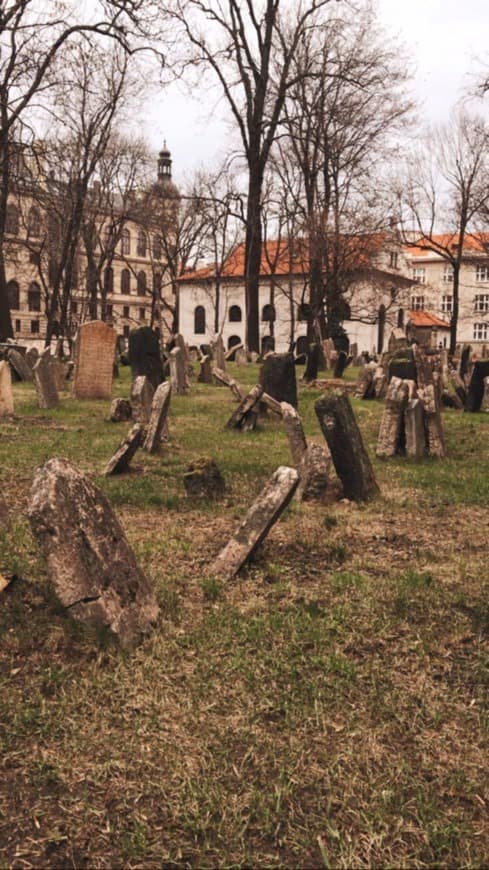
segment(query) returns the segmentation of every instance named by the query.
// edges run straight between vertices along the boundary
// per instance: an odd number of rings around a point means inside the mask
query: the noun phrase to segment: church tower
[[[159,153],[157,171],[157,179],[159,183],[171,182],[172,178],[172,162],[171,153],[168,149],[165,141],[162,149]]]

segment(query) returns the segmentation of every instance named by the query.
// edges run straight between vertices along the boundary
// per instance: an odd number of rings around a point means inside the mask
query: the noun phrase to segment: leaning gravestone
[[[76,346],[76,353],[73,389],[73,396],[77,399],[110,399],[112,390],[114,351],[115,353],[116,331],[101,321],[90,321],[80,326]]]
[[[55,368],[55,362],[48,346],[40,355],[34,367],[33,372],[39,407],[39,408],[44,409],[56,408],[59,404],[59,399],[56,381]]]
[[[260,382],[263,388],[263,391],[279,402],[286,402],[294,407],[298,406],[296,375],[293,355],[289,353],[271,354],[267,356],[262,366],[260,374]]]
[[[127,470],[130,462],[137,450],[142,444],[145,434],[145,429],[140,423],[136,423],[131,429],[103,471],[103,476],[108,476],[121,473]]]
[[[152,403],[155,391],[148,377],[141,375],[134,378],[131,386],[130,397],[132,412],[132,416],[135,421],[146,425],[150,420]]]
[[[465,411],[472,412],[476,412],[480,410],[484,394],[484,379],[489,376],[489,361],[485,360],[480,360],[475,362],[472,371],[470,382],[467,391],[467,396],[465,404]]]
[[[273,525],[278,519],[291,500],[299,482],[299,475],[296,469],[284,466],[280,466],[275,472],[251,507],[236,533],[220,553],[209,570],[210,575],[227,579],[231,579],[245,563],[264,539]]]
[[[154,330],[149,327],[141,327],[130,331],[129,337],[129,346],[128,353],[133,379],[139,376],[147,376],[155,390],[164,379],[163,369],[161,357],[158,337]]]
[[[14,406],[10,365],[5,361],[0,361],[0,416],[10,415],[14,413]]]
[[[199,374],[197,379],[199,383],[212,383],[211,359],[209,355],[205,355],[200,362],[200,369]]]
[[[32,371],[39,357],[39,352],[36,347],[32,347],[27,350],[25,356],[25,358]]]
[[[143,447],[150,453],[157,453],[160,449],[162,437],[166,422],[171,396],[172,389],[170,383],[164,381],[155,391],[152,404],[151,414]]]
[[[24,381],[33,381],[33,374],[30,366],[22,353],[15,349],[10,349],[7,354],[8,360],[12,368],[19,380]]]
[[[141,570],[106,497],[86,475],[65,459],[53,458],[35,471],[29,505],[29,518],[32,530],[40,545],[47,563],[48,572],[60,600],[74,618],[109,628],[125,647],[133,643],[156,621],[159,609],[155,595],[149,581]]]

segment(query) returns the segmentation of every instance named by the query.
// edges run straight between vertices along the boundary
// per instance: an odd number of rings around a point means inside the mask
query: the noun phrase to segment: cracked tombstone
[[[250,431],[255,428],[259,410],[258,403],[263,393],[263,388],[261,384],[256,384],[245,397],[225,425],[226,428],[231,428],[240,429],[244,431]]]
[[[29,364],[21,353],[15,349],[10,349],[8,352],[7,357],[10,364],[17,377],[21,381],[28,382],[33,380],[33,375],[32,370]]]
[[[284,466],[280,466],[274,473],[248,511],[246,516],[233,537],[219,554],[209,570],[210,576],[221,577],[225,579],[231,579],[240,569],[256,550],[292,499],[299,482],[299,475],[296,469]]]
[[[12,386],[11,369],[7,361],[0,361],[0,416],[10,415],[14,413],[14,404]]]
[[[342,484],[345,498],[355,501],[368,501],[378,495],[379,490],[365,446],[347,394],[344,390],[334,389],[329,391],[315,403],[315,409],[323,434],[328,445],[336,472]]]
[[[142,444],[145,434],[144,426],[137,422],[129,431],[127,435],[116,451],[103,471],[103,476],[108,476],[121,473],[127,470],[130,462],[137,450]]]
[[[39,408],[44,409],[48,409],[58,407],[59,401],[55,370],[54,366],[55,362],[52,356],[49,348],[45,348],[39,357],[34,367],[33,371],[36,390]]]
[[[161,442],[165,428],[167,416],[171,398],[172,388],[170,383],[164,382],[156,389],[153,399],[150,419],[147,428],[143,448],[150,453],[157,453],[161,447]]]
[[[377,457],[382,458],[391,457],[405,452],[404,412],[408,400],[409,386],[407,381],[396,377],[392,377],[387,389],[384,410],[380,425],[376,450]]]
[[[152,403],[155,391],[148,377],[143,375],[135,377],[131,384],[130,399],[133,419],[145,425],[150,421]]]
[[[114,329],[101,321],[91,321],[81,325],[78,331],[73,388],[73,396],[77,399],[111,399],[113,375],[113,367],[116,339],[116,333]]]
[[[159,607],[151,584],[140,568],[108,500],[89,478],[66,459],[54,458],[35,471],[28,510],[31,527],[46,560],[49,575],[59,599],[75,619],[108,628],[119,640],[122,646],[127,647],[138,641],[157,619]]]

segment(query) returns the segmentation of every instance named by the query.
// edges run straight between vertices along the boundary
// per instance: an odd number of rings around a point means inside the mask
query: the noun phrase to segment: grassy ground
[[[108,639],[71,621],[56,602],[25,517],[33,467],[54,455],[66,456],[97,477],[128,426],[107,423],[108,402],[76,403],[66,396],[58,411],[39,411],[31,384],[15,386],[16,417],[0,422],[0,569],[17,577],[0,597],[0,867],[42,867],[483,867],[489,853],[487,771],[489,602],[487,568],[488,535],[489,415],[444,412],[449,459],[414,464],[404,459],[373,463],[383,495],[367,507],[333,500],[321,506],[293,502],[242,576],[225,586],[209,576],[208,567],[276,466],[291,463],[282,424],[269,419],[251,434],[222,429],[234,406],[228,389],[194,383],[190,396],[171,399],[171,441],[158,458],[138,452],[130,474],[98,481],[109,496],[144,569],[155,583],[162,610],[158,626],[136,651],[123,653]],[[189,500],[181,479],[189,462],[202,456],[214,457],[226,478],[227,494],[219,504]],[[382,408],[379,403],[352,401],[372,456]],[[300,386],[300,408],[309,438],[323,440],[313,411],[318,390]],[[247,386],[257,381],[256,367],[231,371]],[[128,370],[122,370],[113,395],[128,395]]]

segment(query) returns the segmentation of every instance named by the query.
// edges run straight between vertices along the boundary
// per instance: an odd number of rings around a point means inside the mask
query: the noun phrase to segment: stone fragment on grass
[[[184,475],[183,481],[187,495],[201,498],[218,499],[224,494],[225,488],[225,482],[219,468],[213,459],[202,459],[190,465]]]
[[[58,407],[59,403],[59,398],[57,386],[57,379],[55,370],[56,362],[52,356],[49,348],[45,348],[39,357],[34,366],[33,372],[39,408],[44,409],[49,409]]]
[[[137,642],[157,619],[159,608],[151,584],[139,567],[122,529],[106,497],[86,475],[65,459],[53,458],[35,471],[29,503],[29,518],[32,530],[39,543],[47,563],[48,572],[58,597],[73,617],[85,622],[107,627],[125,647]]]
[[[111,404],[110,415],[110,420],[115,423],[122,422],[126,422],[132,418],[132,411],[131,402],[127,399],[120,397],[113,399]]]

